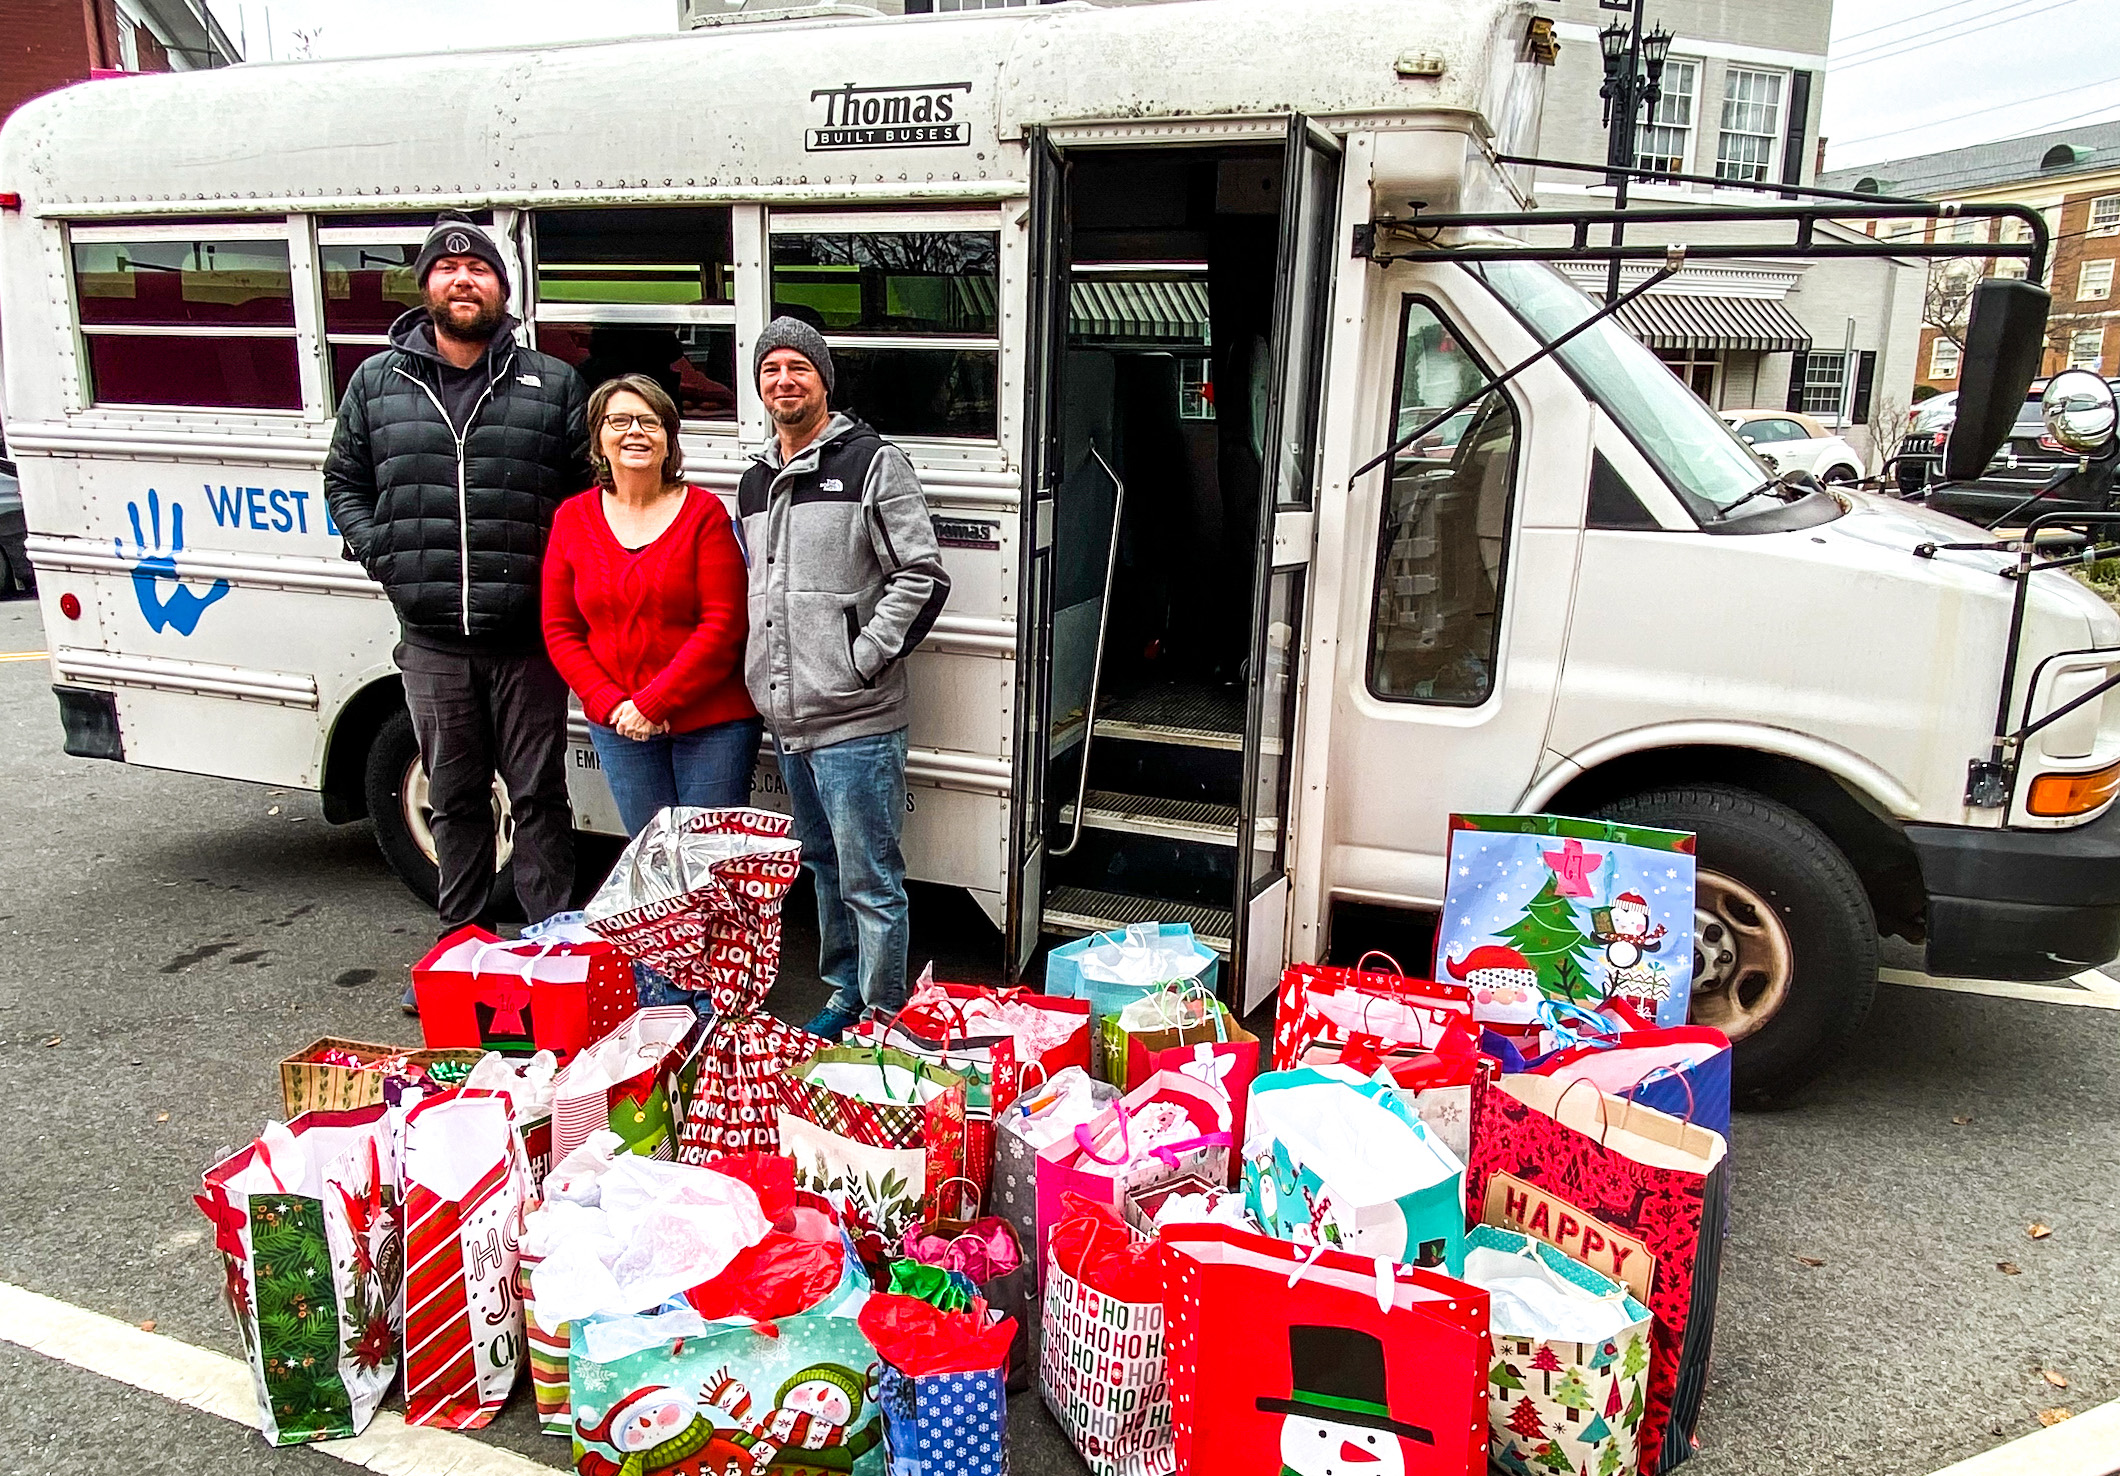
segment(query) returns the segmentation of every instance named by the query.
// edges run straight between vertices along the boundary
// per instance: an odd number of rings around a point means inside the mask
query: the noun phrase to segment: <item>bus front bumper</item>
[[[2120,805],[2095,820],[2070,829],[2042,830],[1911,824],[1904,829],[1917,854],[1927,896],[1927,971],[1934,976],[2029,981],[2059,980],[2120,957]]]

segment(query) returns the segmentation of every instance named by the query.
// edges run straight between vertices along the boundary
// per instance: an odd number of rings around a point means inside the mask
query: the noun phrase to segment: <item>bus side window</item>
[[[1517,414],[1506,395],[1496,390],[1443,422],[1395,457],[1382,509],[1368,681],[1372,694],[1385,699],[1471,706],[1483,702],[1492,691],[1518,436]],[[1432,304],[1410,296],[1405,302],[1393,438],[1416,428],[1478,387],[1487,372]]]
[[[78,319],[87,354],[91,403],[224,409],[301,410],[302,404],[289,252],[286,238],[262,238],[236,224],[220,238],[207,225],[195,240],[164,231],[130,240],[113,228],[76,228],[71,249]]]

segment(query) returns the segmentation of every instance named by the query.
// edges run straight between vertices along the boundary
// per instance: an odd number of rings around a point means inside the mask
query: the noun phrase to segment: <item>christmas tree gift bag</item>
[[[398,1289],[404,1260],[385,1107],[378,1104],[350,1111],[304,1113],[285,1126],[274,1122],[257,1141],[207,1170],[196,1201],[211,1223],[224,1265],[224,1295],[237,1324],[257,1395],[260,1433],[275,1446],[346,1437],[361,1433],[388,1392],[397,1371]]]
[[[551,1162],[560,1163],[595,1132],[608,1129],[619,1134],[629,1152],[668,1160],[675,1157],[680,1096],[678,1078],[688,1040],[698,1025],[693,1011],[682,1007],[654,1007],[637,1011],[617,1030],[578,1055],[553,1079]]]
[[[529,1174],[506,1095],[458,1089],[418,1102],[405,1117],[402,1173],[405,1186],[406,1268],[403,1299],[406,1423],[461,1429],[481,1428],[499,1412],[515,1382],[522,1354],[523,1328],[517,1281],[522,1222]]]
[[[1533,1238],[1486,1224],[1470,1230],[1464,1280],[1489,1292],[1492,1351],[1488,1369],[1490,1454],[1500,1468],[1530,1476],[1533,1467],[1608,1476],[1633,1476],[1637,1469],[1637,1431],[1644,1411],[1652,1314],[1617,1282]]]
[[[1720,1135],[1624,1099],[1601,1094],[1588,1084],[1528,1075],[1503,1075],[1477,1101],[1473,1157],[1467,1176],[1469,1204],[1483,1222],[1533,1236],[1621,1284],[1653,1313],[1647,1396],[1636,1431],[1641,1476],[1655,1476],[1689,1458],[1709,1365],[1727,1201],[1729,1167],[1726,1142]]]
[[[1178,1470],[1219,1476],[1478,1476],[1486,1469],[1487,1405],[1483,1381],[1488,1350],[1488,1294],[1437,1272],[1332,1250],[1311,1250],[1221,1223],[1167,1225],[1159,1234],[1171,1267],[1167,1304],[1170,1387]]]
[[[722,1154],[777,1150],[778,1075],[814,1051],[817,1039],[767,1013],[764,1002],[778,972],[782,901],[800,872],[800,846],[791,836],[789,817],[758,809],[671,807],[659,812],[630,844],[584,912],[585,925],[683,988],[707,994],[714,1012],[695,1053],[695,1079],[679,1141],[678,1158],[693,1165]]]
[[[1537,1025],[1539,1003],[1552,1000],[1593,1007],[1607,1000],[1621,1001],[1658,1026],[1684,1025],[1689,1010],[1693,955],[1694,837],[1688,833],[1550,815],[1453,815],[1451,823],[1448,885],[1436,942],[1436,972],[1471,988],[1480,1021],[1518,1030]]]

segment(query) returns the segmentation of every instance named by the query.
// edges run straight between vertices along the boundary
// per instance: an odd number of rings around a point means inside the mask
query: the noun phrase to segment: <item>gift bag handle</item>
[[[1663,1076],[1669,1076],[1678,1080],[1685,1089],[1687,1097],[1687,1109],[1683,1122],[1691,1126],[1698,1105],[1689,1070],[1682,1070],[1669,1066],[1659,1066],[1653,1068],[1631,1086],[1625,1095],[1630,1104],[1637,1104],[1637,1094],[1649,1083]]]
[[[497,939],[477,946],[469,966],[469,972],[475,983],[479,975],[484,958],[493,951],[512,952],[521,948],[522,940]],[[538,943],[535,954],[530,955],[529,961],[533,966],[561,948],[568,946],[561,940],[556,939],[551,941]],[[524,981],[529,982],[527,974]]]
[[[1163,1163],[1165,1167],[1175,1169],[1177,1165],[1177,1155],[1182,1152],[1190,1152],[1201,1148],[1226,1147],[1232,1143],[1232,1133],[1225,1131],[1217,1131],[1154,1147],[1148,1150],[1150,1155]]]
[[[1586,1077],[1577,1076],[1570,1079],[1556,1100],[1551,1114],[1558,1123],[1562,1121],[1561,1110],[1569,1096],[1576,1087],[1586,1085],[1591,1087],[1598,1101],[1601,1132],[1598,1140],[1600,1147],[1604,1146],[1609,1135],[1610,1125],[1605,1093]]]
[[[1407,980],[1403,968],[1394,957],[1381,949],[1373,949],[1366,952],[1356,961],[1353,971],[1358,973],[1371,972],[1364,967],[1370,958],[1381,958],[1390,965],[1390,974],[1403,983]]]
[[[979,1186],[975,1181],[964,1175],[956,1175],[945,1179],[936,1188],[936,1204],[938,1212],[947,1217],[943,1204],[943,1193],[953,1184],[964,1184],[970,1188],[972,1196],[970,1203],[971,1212],[959,1217],[968,1220],[974,1217],[979,1207]]]
[[[1122,1151],[1118,1158],[1106,1158],[1097,1151],[1088,1123],[1078,1124],[1074,1131],[1075,1140],[1083,1153],[1095,1162],[1109,1166],[1122,1166],[1132,1161],[1129,1137],[1130,1115],[1123,1101],[1113,1105],[1119,1128],[1119,1139]]]
[[[1529,1261],[1555,1289],[1581,1297],[1586,1296],[1605,1303],[1618,1303],[1629,1295],[1625,1287],[1614,1282],[1615,1290],[1604,1293],[1596,1293],[1560,1275],[1537,1252],[1538,1242],[1527,1236],[1525,1242],[1512,1253]]]

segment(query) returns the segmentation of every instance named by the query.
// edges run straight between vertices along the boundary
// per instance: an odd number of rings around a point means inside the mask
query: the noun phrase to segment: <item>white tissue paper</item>
[[[559,1200],[543,1205],[525,1230],[534,1255],[542,1247],[544,1258],[530,1274],[540,1322],[553,1325],[599,1314],[622,1317],[657,1306],[718,1275],[738,1253],[761,1240],[770,1228],[750,1185],[711,1170],[621,1154],[595,1179],[599,1202],[592,1205]]]
[[[1478,1246],[1467,1251],[1462,1279],[1490,1293],[1490,1326],[1495,1335],[1564,1342],[1599,1343],[1632,1326],[1636,1317],[1626,1307],[1624,1293],[1604,1296],[1565,1280],[1533,1257]]]

